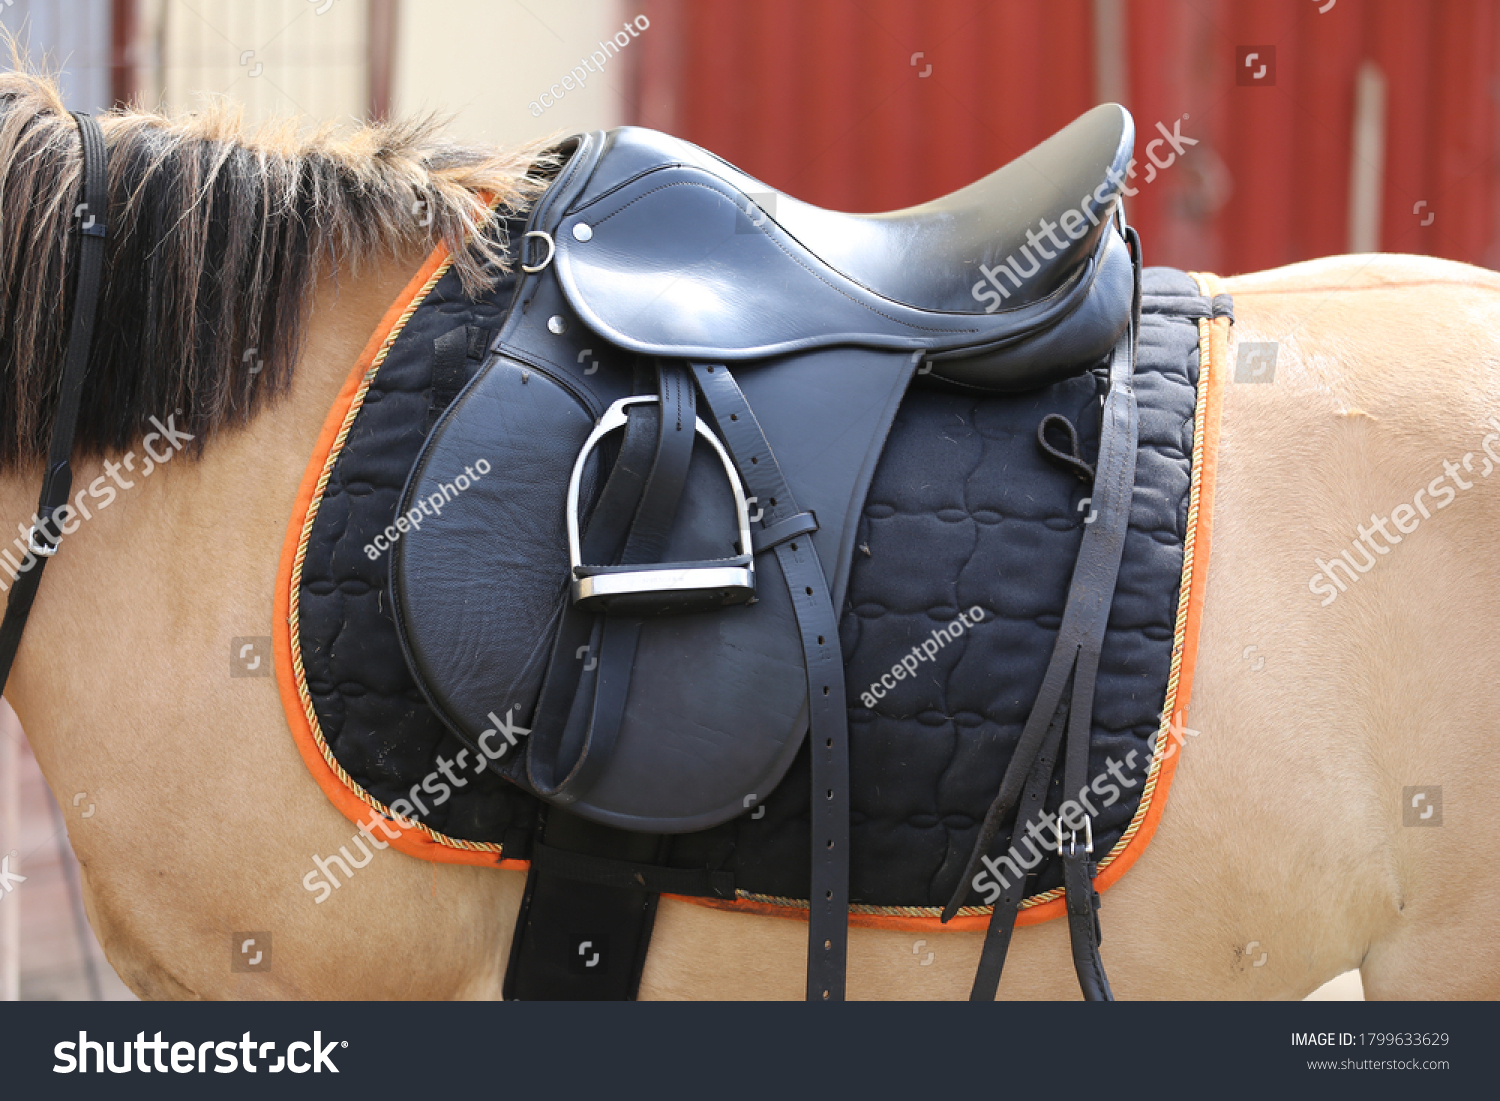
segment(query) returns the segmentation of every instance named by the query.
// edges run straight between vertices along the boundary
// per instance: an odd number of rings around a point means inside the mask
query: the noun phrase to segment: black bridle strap
[[[104,262],[108,197],[107,154],[103,133],[97,121],[88,114],[74,113],[82,146],[81,199],[73,214],[73,232],[77,233],[75,295],[43,486],[21,570],[14,579],[0,630],[0,691],[6,683],[47,561],[57,550],[61,534],[51,526],[59,509],[67,504],[72,483],[71,457],[100,296]]]

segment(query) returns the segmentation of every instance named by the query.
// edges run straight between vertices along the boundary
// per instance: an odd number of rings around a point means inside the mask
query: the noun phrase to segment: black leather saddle
[[[520,786],[592,825],[650,836],[706,829],[749,810],[780,781],[810,729],[814,794],[809,997],[842,997],[848,849],[846,694],[837,633],[857,518],[894,413],[914,375],[973,390],[1022,391],[1120,360],[1110,375],[1126,392],[1140,277],[1120,208],[1120,188],[1133,145],[1133,123],[1123,107],[1104,105],[985,179],[933,203],[879,216],[828,212],[783,196],[688,142],[634,126],[572,138],[559,149],[562,167],[529,216],[515,303],[482,368],[437,422],[407,483],[402,510],[441,500],[440,516],[405,534],[391,555],[397,619],[412,670],[433,707],[467,744]]]

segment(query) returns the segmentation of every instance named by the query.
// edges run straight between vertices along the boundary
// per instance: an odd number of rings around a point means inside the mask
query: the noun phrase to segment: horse
[[[346,845],[352,826],[322,795],[293,746],[274,679],[230,676],[229,640],[269,634],[279,555],[290,507],[327,412],[378,321],[438,240],[448,241],[467,284],[481,285],[489,245],[473,234],[494,204],[519,211],[539,193],[538,144],[507,152],[455,142],[431,119],[304,133],[291,124],[250,133],[229,105],[176,116],[131,108],[104,115],[112,178],[106,282],[74,461],[74,489],[88,508],[47,572],[6,691],[60,804],[85,791],[96,813],[69,821],[89,919],[111,964],[136,995],[151,999],[497,999],[525,877],[511,870],[431,863],[384,851],[322,906],[302,886],[310,855]],[[1500,582],[1490,552],[1500,521],[1500,419],[1500,275],[1418,255],[1332,257],[1226,280],[1237,313],[1232,343],[1276,342],[1271,383],[1225,387],[1209,575],[1187,742],[1154,844],[1104,898],[1104,956],[1116,992],[1126,998],[1301,998],[1339,974],[1358,968],[1367,998],[1488,998],[1500,995],[1500,871],[1484,856],[1482,823],[1499,810],[1500,753],[1491,726],[1500,706]],[[77,131],[49,78],[17,70],[0,76],[0,512],[26,540],[55,398],[68,306],[66,233],[81,170]],[[806,935],[801,923],[661,899],[641,998],[783,999],[801,996]],[[852,928],[848,993],[862,999],[939,999],[967,994],[983,936],[956,931],[929,937],[920,963],[909,933]],[[1063,921],[1018,929],[999,996],[1050,1000],[1078,996]],[[229,941],[244,930],[271,931],[274,966],[260,973],[231,967]],[[1441,796],[1441,828],[1405,828],[1403,814],[1413,786]]]

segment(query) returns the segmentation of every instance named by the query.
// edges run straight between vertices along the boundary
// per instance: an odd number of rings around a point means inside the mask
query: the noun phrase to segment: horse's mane
[[[288,389],[314,280],[447,242],[466,289],[475,294],[504,269],[504,234],[473,232],[491,217],[486,195],[504,210],[521,210],[538,192],[539,149],[532,145],[508,153],[449,140],[434,117],[307,133],[295,119],[246,132],[238,107],[219,100],[198,111],[172,116],[132,107],[101,116],[109,152],[110,199],[105,280],[77,439],[78,452],[89,455],[122,450],[148,428],[148,417],[174,415],[201,443],[222,426],[248,421],[269,398]],[[69,224],[81,189],[79,135],[53,80],[20,66],[0,75],[0,469],[34,461],[46,452],[72,301]]]

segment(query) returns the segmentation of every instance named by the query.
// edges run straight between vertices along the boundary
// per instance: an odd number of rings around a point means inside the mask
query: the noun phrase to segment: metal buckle
[[[60,543],[49,544],[38,540],[39,528],[33,524],[28,534],[28,547],[31,552],[40,557],[50,558],[57,553]]]
[[[566,509],[572,598],[574,603],[601,602],[608,598],[628,595],[703,590],[727,590],[754,593],[753,545],[750,532],[749,506],[740,477],[727,451],[701,418],[696,418],[696,433],[710,444],[721,461],[734,496],[738,520],[741,554],[713,566],[656,567],[584,577],[577,575],[582,563],[578,511],[581,480],[587,458],[606,434],[624,427],[628,421],[627,409],[630,405],[660,403],[657,395],[640,395],[619,399],[608,408],[584,444],[574,465],[569,484]]]
[[[1069,843],[1067,852],[1064,851],[1064,830],[1061,816],[1057,820],[1057,852],[1059,856],[1072,855],[1077,850],[1077,830],[1068,831]],[[1094,850],[1091,821],[1091,817],[1085,815],[1085,853],[1092,854]]]
[[[555,243],[550,234],[544,231],[528,231],[523,236],[523,241],[528,238],[538,237],[546,242],[548,250],[545,257],[540,264],[532,266],[523,263],[521,267],[522,271],[531,274],[543,271],[551,262],[555,253]]]

